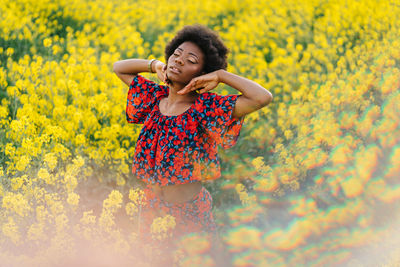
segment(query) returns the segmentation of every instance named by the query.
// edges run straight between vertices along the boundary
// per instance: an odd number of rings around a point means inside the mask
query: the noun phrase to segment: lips
[[[178,68],[174,66],[170,66],[169,69],[172,71],[170,72],[176,73],[177,73],[177,74],[181,72]]]

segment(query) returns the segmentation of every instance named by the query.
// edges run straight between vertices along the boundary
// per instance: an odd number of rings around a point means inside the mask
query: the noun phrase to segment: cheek
[[[190,66],[192,67],[188,67],[187,72],[188,75],[194,77],[199,76],[201,73],[201,68],[197,66]]]
[[[169,57],[166,63],[168,67],[169,64],[170,66],[172,59],[171,61],[171,56],[170,59]]]

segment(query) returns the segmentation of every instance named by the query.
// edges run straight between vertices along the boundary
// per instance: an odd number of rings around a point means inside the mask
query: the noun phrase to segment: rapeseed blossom
[[[9,210],[23,217],[27,215],[31,208],[30,207],[29,203],[25,197],[20,193],[14,193],[10,192],[4,196],[2,200],[2,208]]]
[[[143,191],[139,189],[130,189],[129,194],[129,199],[133,202],[129,202],[126,206],[126,213],[131,216],[133,216],[142,209],[142,207],[146,204],[145,199],[144,191]]]
[[[154,219],[151,225],[151,231],[153,239],[160,240],[162,240],[172,236],[172,231],[175,227],[176,226],[175,217],[172,216],[168,214],[163,217],[158,217]]]
[[[115,249],[132,262],[141,262],[134,249],[140,239],[136,231],[143,196],[130,175],[130,162],[140,128],[125,123],[123,102],[127,99],[124,86],[113,73],[110,66],[115,61],[130,57],[163,59],[165,45],[184,24],[202,23],[217,31],[230,49],[228,70],[257,82],[273,93],[274,101],[269,106],[248,115],[244,129],[236,147],[220,153],[225,165],[222,182],[212,185],[215,213],[220,230],[225,233],[223,243],[237,255],[226,260],[235,266],[295,265],[299,263],[322,265],[334,262],[345,262],[352,258],[352,248],[359,249],[385,235],[390,237],[390,227],[376,227],[377,220],[385,224],[384,210],[395,215],[400,199],[399,175],[400,113],[400,41],[399,6],[396,0],[374,1],[300,1],[288,0],[258,1],[201,1],[190,3],[179,0],[173,5],[166,1],[61,1],[6,0],[0,7],[0,174],[1,232],[0,259],[5,265],[18,263],[22,266],[48,265],[52,258],[39,255],[67,255],[74,244],[73,236],[81,236],[90,243]],[[200,251],[209,249],[209,242],[199,238],[186,251],[192,258],[180,259],[181,264],[212,266],[215,262]],[[174,227],[173,217],[162,217],[153,222],[153,235],[157,240],[169,237]],[[215,91],[222,94],[239,93],[222,83]],[[26,257],[21,249],[17,254],[9,245],[33,248]],[[157,80],[151,73],[145,76]],[[126,212],[129,223],[123,221]],[[153,254],[150,248],[147,259]]]

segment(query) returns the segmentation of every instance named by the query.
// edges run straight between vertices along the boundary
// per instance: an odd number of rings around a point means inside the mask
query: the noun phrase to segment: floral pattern
[[[213,215],[211,210],[212,206],[212,197],[208,190],[204,186],[200,191],[193,199],[182,203],[171,203],[162,199],[156,195],[149,184],[144,190],[145,196],[145,203],[142,205],[146,207],[141,213],[142,226],[141,233],[143,234],[144,240],[151,240],[150,233],[150,226],[155,218],[160,217],[166,214],[172,215],[175,219],[176,225],[173,230],[173,238],[177,239],[186,234],[196,232],[202,232],[215,233],[216,229],[216,226]]]
[[[160,112],[159,105],[160,99],[168,96],[170,87],[161,85],[147,79],[140,75],[136,75],[133,79],[128,91],[126,113],[127,121],[131,123],[144,124],[139,135],[136,145],[132,168],[133,173],[140,179],[150,184],[170,185],[175,184],[183,184],[197,181],[215,179],[221,177],[218,153],[218,146],[229,148],[235,145],[239,136],[245,117],[237,118],[232,116],[236,101],[240,95],[230,95],[222,96],[212,92],[207,92],[200,95],[188,110],[179,115],[171,116],[165,115]]]

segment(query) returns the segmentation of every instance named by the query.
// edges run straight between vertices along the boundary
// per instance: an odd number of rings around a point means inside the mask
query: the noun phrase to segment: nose
[[[182,61],[181,56],[177,56],[175,59],[175,62],[181,65],[183,65],[183,59]]]

